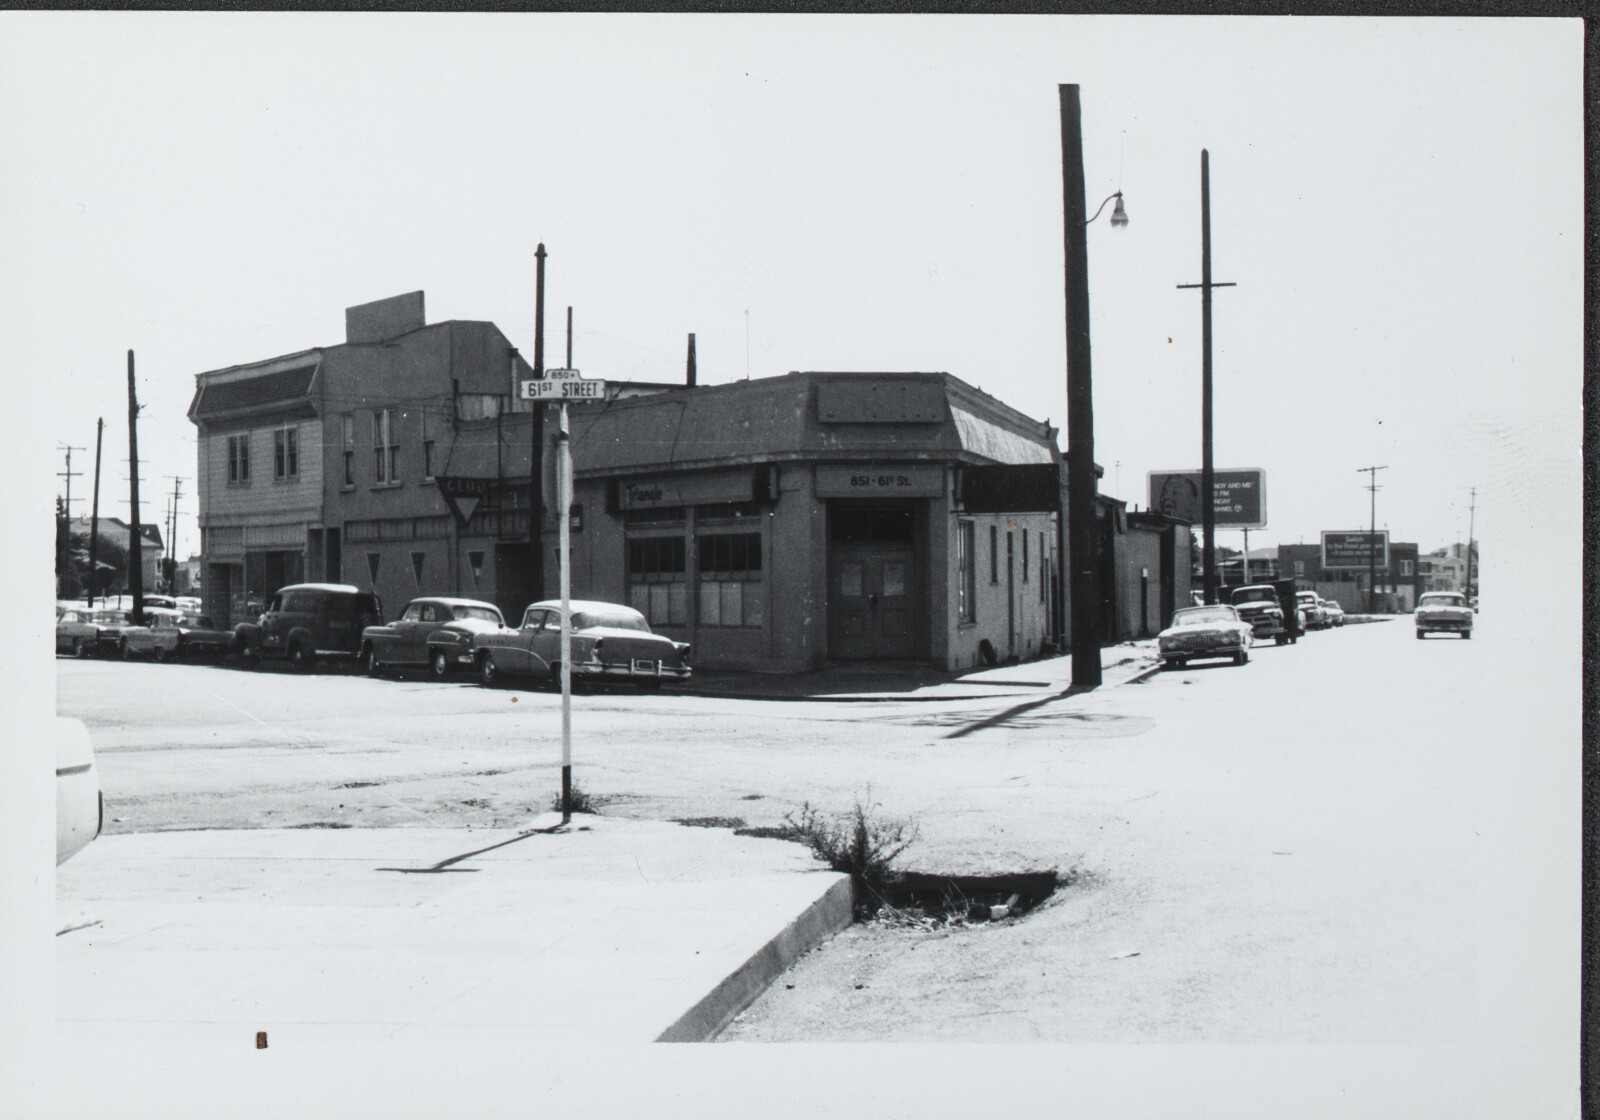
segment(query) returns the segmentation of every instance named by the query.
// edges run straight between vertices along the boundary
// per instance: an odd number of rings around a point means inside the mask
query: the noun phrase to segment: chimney
[[[686,370],[686,386],[695,387],[697,383],[697,373],[695,339],[695,335],[692,331],[688,336]]]

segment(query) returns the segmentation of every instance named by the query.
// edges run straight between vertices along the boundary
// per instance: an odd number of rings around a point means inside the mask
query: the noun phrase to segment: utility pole
[[[1093,688],[1101,684],[1096,568],[1095,467],[1094,461],[1085,178],[1083,165],[1080,96],[1077,84],[1058,85],[1061,123],[1064,229],[1068,430],[1067,471],[1068,495],[1067,511],[1070,586],[1071,680],[1074,687]]]
[[[544,411],[542,404],[536,401],[531,405],[529,539],[531,558],[530,574],[532,600],[537,601],[544,598],[544,564],[542,550],[543,441]],[[536,316],[533,379],[544,379],[544,301],[546,249],[541,241],[536,248]]]
[[[1359,468],[1358,473],[1364,472],[1369,474],[1369,537],[1368,547],[1369,551],[1369,580],[1368,613],[1375,614],[1376,592],[1375,576],[1376,572],[1376,551],[1377,545],[1375,523],[1375,494],[1378,488],[1375,482],[1375,475],[1378,470],[1388,469],[1387,466],[1371,466],[1364,468]]]
[[[72,516],[71,509],[71,478],[80,476],[82,472],[73,472],[71,468],[72,451],[87,449],[68,445],[60,445],[59,449],[65,450],[65,472],[57,472],[59,477],[65,477],[65,498],[60,501],[57,528],[57,580],[64,578],[64,586],[58,582],[57,595],[64,596],[69,589],[75,598],[76,589],[73,577],[73,567],[70,542]]]
[[[130,488],[130,539],[128,552],[129,586],[132,598],[134,625],[143,625],[143,614],[142,550],[138,480],[137,417],[138,409],[135,384],[135,353],[131,348],[127,353]]]
[[[86,450],[86,448],[67,445],[62,445],[57,448],[65,451],[65,472],[57,472],[58,476],[65,479],[65,491],[64,508],[69,524],[72,516],[71,505],[71,482],[72,478],[81,476],[82,472],[73,472],[71,468],[72,451],[77,450]]]
[[[1475,487],[1471,487],[1471,503],[1469,507],[1469,530],[1466,554],[1466,575],[1464,592],[1470,601],[1473,596],[1473,565],[1475,514]]]
[[[103,418],[97,418],[97,435],[91,522],[88,571],[86,579],[86,606],[93,606],[94,586],[98,579],[97,564],[98,511],[103,433]]]
[[[1202,293],[1202,464],[1203,582],[1204,601],[1209,605],[1217,602],[1217,577],[1215,559],[1215,512],[1213,444],[1212,290],[1216,287],[1237,286],[1231,282],[1212,282],[1211,263],[1209,209],[1209,151],[1202,149],[1201,159],[1202,281],[1198,284],[1179,284],[1178,288],[1199,288]]]
[[[166,527],[167,535],[164,552],[163,579],[166,584],[166,594],[176,594],[175,565],[175,538],[182,478],[178,476],[166,476],[174,482]]]

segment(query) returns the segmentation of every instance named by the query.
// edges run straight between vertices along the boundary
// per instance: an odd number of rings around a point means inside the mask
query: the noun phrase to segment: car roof
[[[453,607],[464,606],[483,607],[498,610],[495,604],[486,601],[455,597],[433,596],[421,596],[408,601],[408,606],[412,603],[435,603]]]
[[[620,609],[638,613],[636,609],[625,604],[602,601],[572,599],[569,606],[573,612],[593,610],[607,610]],[[532,603],[526,609],[542,609],[559,610],[562,602],[558,599],[552,600],[543,600]]]
[[[279,594],[288,591],[301,591],[308,590],[354,594],[363,594],[360,588],[353,585],[325,583],[299,583],[301,584],[287,585],[279,588],[275,594]],[[364,594],[372,594],[369,591]]]

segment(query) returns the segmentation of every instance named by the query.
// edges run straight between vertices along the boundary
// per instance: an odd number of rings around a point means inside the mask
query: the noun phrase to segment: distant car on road
[[[1345,613],[1342,607],[1336,600],[1323,600],[1323,604],[1328,616],[1328,624],[1333,627],[1342,627],[1345,623]]]
[[[1289,634],[1284,622],[1284,615],[1276,589],[1270,584],[1242,586],[1233,590],[1230,597],[1231,603],[1236,610],[1240,620],[1251,625],[1255,638],[1273,637],[1279,646],[1288,642]]]
[[[1303,629],[1311,630],[1328,628],[1331,624],[1322,599],[1313,591],[1298,592],[1296,597],[1303,619]]]
[[[234,636],[230,631],[216,631],[209,618],[197,618],[177,609],[152,608],[146,611],[146,626],[124,628],[121,653],[125,658],[151,657],[158,661],[177,660],[222,659],[233,647]]]
[[[345,584],[308,583],[285,586],[274,594],[256,623],[242,623],[234,630],[234,646],[240,660],[246,667],[255,667],[264,658],[287,659],[296,671],[309,672],[319,660],[354,660],[360,655],[362,630],[380,622],[382,613],[379,596]]]
[[[476,631],[504,629],[504,619],[498,607],[490,603],[469,599],[438,597],[423,597],[412,600],[394,622],[366,627],[361,634],[362,660],[368,674],[374,677],[391,668],[428,666],[436,677],[444,679],[455,667],[472,665],[471,638]]]
[[[1179,609],[1173,616],[1172,625],[1158,635],[1158,645],[1164,668],[1183,668],[1188,661],[1205,658],[1229,658],[1237,665],[1244,665],[1249,659],[1249,651],[1254,639],[1253,627],[1242,619],[1232,605],[1218,604],[1214,605]]]
[[[632,607],[597,601],[571,600],[571,673],[574,683],[603,680],[634,684],[643,689],[658,688],[662,680],[687,680],[690,676],[689,645],[653,633],[643,615]],[[529,605],[517,629],[501,628],[472,635],[472,655],[482,683],[493,687],[505,676],[519,676],[559,684],[560,670],[561,601],[549,599]]]
[[[1430,592],[1422,595],[1414,612],[1416,636],[1420,641],[1428,633],[1457,633],[1464,639],[1471,639],[1474,622],[1474,613],[1463,594],[1456,592]]]
[[[95,619],[96,612],[82,607],[62,607],[57,609],[56,622],[56,654],[68,653],[77,658],[87,658],[99,652],[100,628]]]

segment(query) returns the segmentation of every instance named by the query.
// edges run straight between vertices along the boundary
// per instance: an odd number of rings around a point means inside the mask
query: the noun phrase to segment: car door
[[[531,609],[525,613],[521,627],[515,633],[512,640],[513,649],[506,670],[523,675],[531,675],[535,670],[531,652],[550,612]]]
[[[557,610],[545,611],[543,625],[530,633],[529,660],[529,671],[532,675],[545,676],[550,673],[552,665],[560,660],[561,613]]]
[[[409,603],[402,616],[389,626],[389,633],[381,641],[383,648],[379,650],[380,658],[387,663],[394,664],[410,662],[416,659],[413,654],[416,635],[424,613],[429,608],[425,604],[414,601]]]

